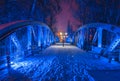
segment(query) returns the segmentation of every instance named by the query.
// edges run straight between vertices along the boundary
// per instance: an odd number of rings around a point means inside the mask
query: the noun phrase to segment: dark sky
[[[70,24],[72,27],[73,31],[77,30],[81,25],[92,23],[96,23],[97,22],[111,24],[120,26],[119,21],[120,23],[120,0],[64,0],[58,0],[58,5],[59,3],[60,9],[57,8],[56,4],[56,0],[47,0],[50,1],[45,3],[48,5],[43,5],[45,0],[37,0],[37,3],[34,10],[33,11],[32,15],[31,15],[33,3],[34,0],[0,0],[0,24],[6,23],[18,20],[29,20],[30,18],[30,17],[34,19],[32,20],[44,22],[48,25],[55,29],[54,27],[56,27],[59,33],[60,32],[66,32],[67,30],[68,22],[70,22]],[[54,24],[54,21],[51,26],[51,22],[49,22],[51,18],[51,17],[56,20]],[[54,15],[49,13],[51,10],[51,13],[54,13],[56,8],[58,11],[59,12],[54,14]],[[78,3],[75,1],[79,1]],[[61,8],[60,12],[59,11]],[[59,2],[60,1],[60,5]],[[45,17],[44,15],[45,13]],[[46,15],[47,13],[47,17]]]
[[[60,33],[60,30],[62,32],[66,32],[67,30],[67,26],[69,21],[72,26],[73,30],[76,30],[78,25],[82,24],[76,20],[73,16],[73,11],[71,10],[76,10],[77,9],[77,5],[75,1],[76,0],[65,0],[67,1],[63,0],[62,0],[60,4],[60,5],[62,9],[62,11],[56,16],[57,22],[55,25]]]

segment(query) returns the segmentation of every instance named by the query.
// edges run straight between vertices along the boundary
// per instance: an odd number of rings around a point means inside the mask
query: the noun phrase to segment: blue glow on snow
[[[12,62],[11,66],[14,70],[22,66],[23,67],[25,67],[29,65],[30,63],[30,61],[26,61],[18,62],[14,61],[16,62]]]

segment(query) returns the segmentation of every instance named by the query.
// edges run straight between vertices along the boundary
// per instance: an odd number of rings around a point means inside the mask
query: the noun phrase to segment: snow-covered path
[[[98,76],[100,76],[100,72],[103,71],[105,72],[107,70],[111,71],[113,70],[118,71],[117,74],[120,74],[120,64],[116,62],[112,61],[112,63],[108,63],[108,59],[104,58],[103,57],[99,59],[94,57],[95,56],[91,53],[85,52],[76,47],[69,44],[65,44],[64,48],[62,45],[63,44],[57,43],[59,44],[53,45],[45,50],[41,53],[37,55],[27,58],[22,61],[16,62],[13,63],[11,67],[13,73],[10,74],[12,74],[11,76],[15,79],[13,80],[8,80],[10,76],[11,75],[5,75],[5,76],[4,80],[7,81],[95,81],[102,81],[100,80],[99,79],[102,78]],[[114,80],[110,78],[113,78],[117,76],[117,75],[112,77],[112,75],[109,77],[109,79],[109,81],[114,81]],[[108,80],[108,78],[106,80],[105,77],[107,76],[102,77],[103,78],[104,78],[104,81]],[[20,75],[15,74],[14,71],[18,71],[16,72]],[[22,77],[22,79],[18,78],[15,77]],[[116,77],[118,78],[116,81],[118,80],[119,81],[120,78]],[[102,76],[105,73],[101,73]],[[109,72],[107,72],[108,74],[109,75]],[[112,72],[115,73],[117,72]],[[15,75],[17,76],[14,76]],[[24,76],[21,76],[22,75]],[[102,80],[103,81],[103,79]]]

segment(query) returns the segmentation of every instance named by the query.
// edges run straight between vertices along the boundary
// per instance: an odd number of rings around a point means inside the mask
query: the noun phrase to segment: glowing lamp
[[[60,35],[62,35],[62,32],[60,32]]]
[[[68,33],[65,33],[66,37]]]

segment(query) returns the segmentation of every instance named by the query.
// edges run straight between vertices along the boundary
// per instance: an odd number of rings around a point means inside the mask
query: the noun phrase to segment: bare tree
[[[76,0],[77,4],[78,3],[79,8],[80,9],[73,13],[73,14],[75,18],[84,24],[90,23],[93,22],[100,22],[107,23],[111,24],[120,25],[118,22],[120,22],[120,8],[119,10],[120,1],[118,0]]]

